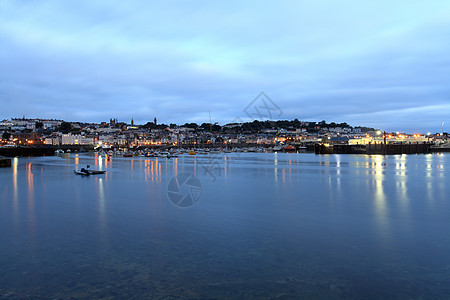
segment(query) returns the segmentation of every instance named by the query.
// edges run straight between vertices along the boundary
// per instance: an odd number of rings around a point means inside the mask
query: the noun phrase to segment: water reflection
[[[72,155],[69,164],[52,158],[47,164],[38,159],[14,159],[12,169],[0,173],[8,184],[9,199],[1,199],[7,209],[0,211],[0,220],[3,227],[1,257],[14,259],[4,259],[3,272],[0,277],[5,286],[20,286],[16,298],[32,297],[37,291],[51,298],[69,294],[76,297],[83,286],[85,298],[130,298],[122,292],[136,293],[149,287],[148,282],[161,282],[157,287],[176,286],[182,293],[213,282],[238,290],[247,286],[246,296],[258,289],[262,298],[274,298],[289,285],[302,284],[301,289],[326,289],[342,281],[342,293],[358,296],[358,291],[371,291],[391,285],[393,291],[373,298],[411,298],[410,289],[423,283],[427,290],[435,289],[436,298],[445,298],[440,285],[429,285],[420,279],[424,273],[434,282],[445,282],[446,274],[441,267],[448,259],[448,185],[448,181],[441,178],[447,168],[445,158],[436,155],[424,156],[298,156],[298,161],[285,154],[249,154],[240,160],[224,159],[226,177],[233,177],[226,186],[221,181],[215,182],[214,201],[208,198],[191,210],[180,211],[169,204],[166,198],[166,186],[158,183],[164,178],[193,169],[197,162],[192,156],[169,160],[142,158],[103,160],[106,176],[76,176],[72,174],[74,160],[79,164],[93,163],[93,155]],[[179,281],[181,270],[199,275],[191,280]],[[169,291],[152,290],[152,297],[161,298],[169,295]],[[264,290],[267,277],[282,283]],[[264,185],[262,189],[246,190],[244,184]],[[214,294],[215,299],[231,295],[224,289],[224,294]],[[130,168],[134,163],[134,181],[130,180]],[[306,195],[297,201],[286,201],[298,195]],[[219,272],[210,272],[210,265],[218,266]],[[328,298],[340,298],[343,294],[336,292]],[[290,280],[306,276],[304,283]],[[44,184],[48,186],[48,195],[42,192]],[[273,195],[282,201],[267,201]],[[104,282],[98,279],[106,278],[109,286],[105,289]],[[310,297],[319,299],[322,294],[318,293]],[[199,173],[203,173],[203,166],[199,163]],[[366,270],[377,270],[370,275]],[[243,298],[233,294],[231,298]]]
[[[341,191],[341,157],[342,159],[341,155],[336,155],[336,191],[339,192]]]
[[[432,167],[433,159],[434,155],[432,154],[428,154],[426,155],[425,156],[426,172],[426,176],[427,178],[431,178],[432,176]]]
[[[274,180],[276,184],[278,180],[278,159],[277,152],[275,152],[274,155]]]
[[[26,166],[27,185],[28,195],[28,199],[27,203],[28,211],[29,231],[33,238],[34,238],[35,232],[35,209],[34,204],[35,206],[34,199],[34,180],[32,170],[32,162],[29,162]]]
[[[108,240],[107,227],[106,208],[106,204],[103,178],[95,177],[97,188],[98,204],[99,220],[98,225],[99,223],[99,233],[101,241],[100,242],[101,246],[105,247],[107,244]]]
[[[226,181],[227,178],[227,172],[228,166],[227,157],[225,154],[224,159],[224,177]]]
[[[403,213],[405,213],[406,214],[408,210],[409,202],[407,186],[406,165],[407,156],[405,155],[399,155],[401,156],[396,155],[395,157],[394,155],[396,175],[397,175],[401,176],[396,180],[395,184],[395,188],[397,195],[396,199],[397,198],[400,203],[400,204],[403,209]]]
[[[385,184],[384,162],[385,158],[381,155],[377,155],[372,157],[372,165],[374,168],[373,174],[373,178],[375,183],[374,191],[375,207],[375,213],[379,230],[380,235],[385,238],[388,238],[389,232],[389,221],[387,209],[387,199],[385,191],[384,182]]]
[[[13,181],[13,207],[15,220],[17,220],[19,216],[18,201],[18,165],[19,161],[17,157],[15,157],[12,161]]]

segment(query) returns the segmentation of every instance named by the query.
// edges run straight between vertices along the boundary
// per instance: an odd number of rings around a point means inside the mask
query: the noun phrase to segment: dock
[[[432,152],[433,143],[406,143],[386,144],[382,143],[374,144],[368,143],[370,144],[362,145],[336,144],[335,145],[317,144],[315,146],[315,154],[364,154],[371,155],[378,154],[382,155],[415,154],[424,154]]]
[[[11,167],[11,159],[9,158],[4,157],[0,156],[0,167]]]

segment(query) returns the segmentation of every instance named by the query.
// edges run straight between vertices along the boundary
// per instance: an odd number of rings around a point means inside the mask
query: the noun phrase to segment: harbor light
[[[375,133],[378,135],[381,135],[382,134],[381,130],[379,130]]]

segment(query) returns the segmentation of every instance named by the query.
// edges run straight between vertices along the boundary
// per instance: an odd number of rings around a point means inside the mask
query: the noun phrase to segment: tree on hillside
[[[10,133],[5,131],[2,135],[2,139],[5,140],[9,140],[11,136],[11,134]]]
[[[185,123],[182,127],[192,128],[194,129],[198,128],[198,125],[195,123]]]
[[[143,124],[143,128],[152,129],[156,129],[157,127],[157,125],[153,122],[147,122],[144,126]]]
[[[59,131],[61,131],[63,133],[68,133],[72,128],[72,127],[71,123],[67,122],[62,122],[60,126],[59,127]]]

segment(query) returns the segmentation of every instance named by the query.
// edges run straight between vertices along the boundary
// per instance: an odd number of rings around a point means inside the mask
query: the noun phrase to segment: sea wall
[[[11,167],[11,159],[9,158],[4,157],[0,156],[0,167]]]

